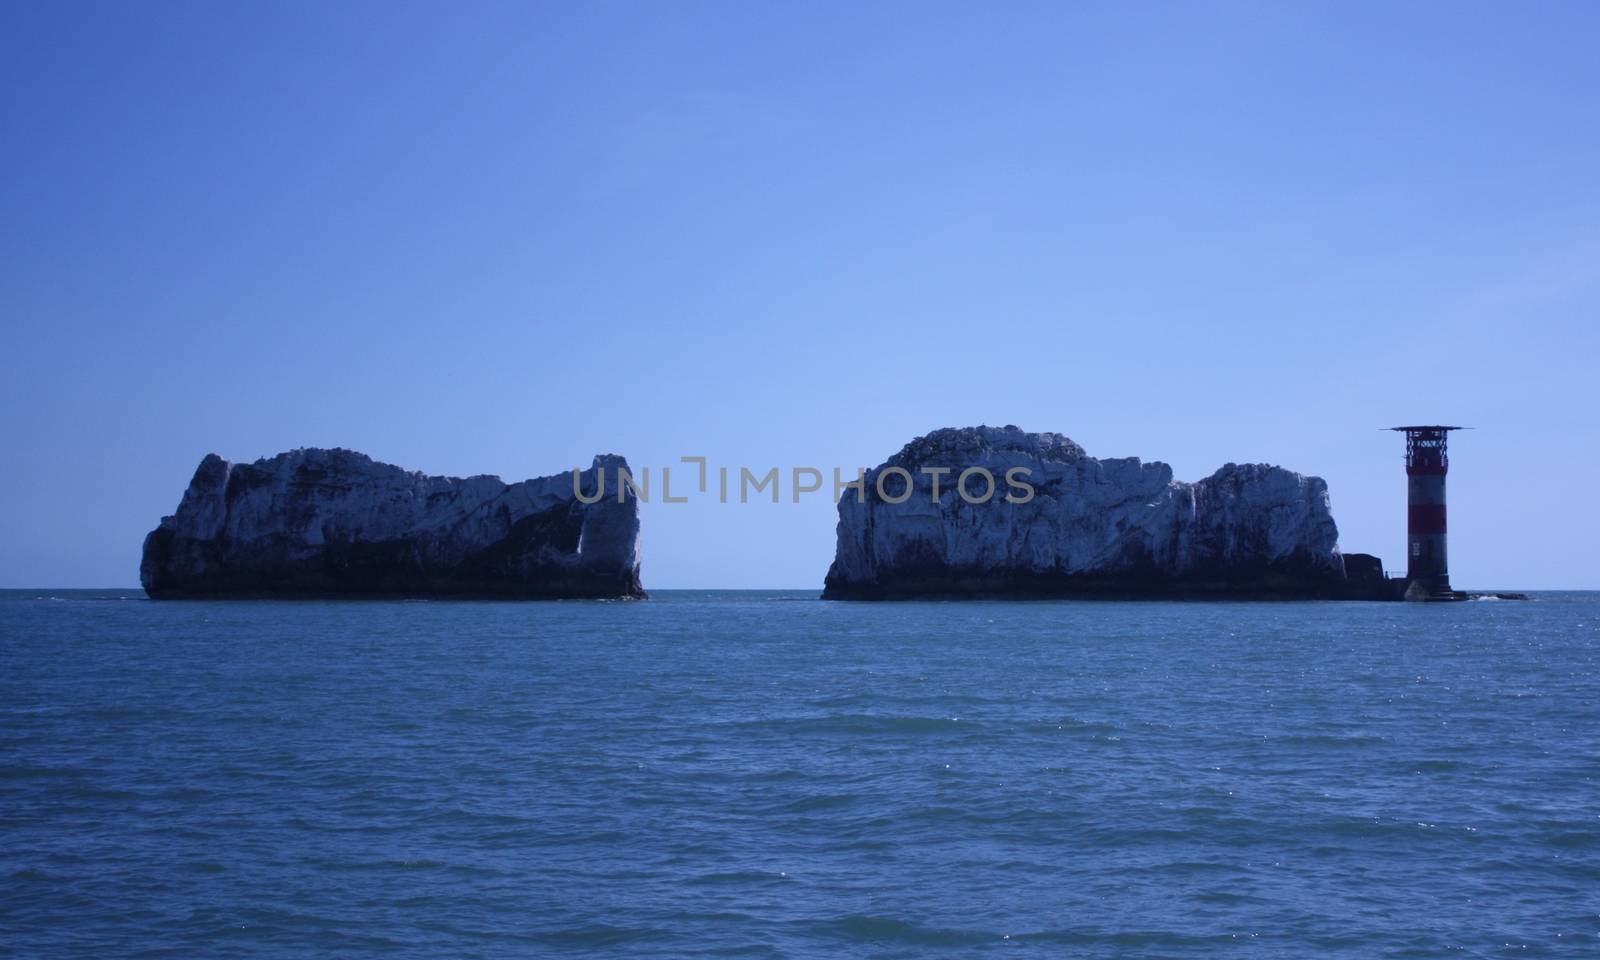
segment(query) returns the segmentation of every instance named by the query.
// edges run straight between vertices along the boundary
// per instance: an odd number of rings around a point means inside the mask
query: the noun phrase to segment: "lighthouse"
[[[1451,588],[1448,575],[1446,510],[1447,436],[1450,431],[1464,429],[1456,426],[1425,425],[1392,427],[1406,436],[1405,464],[1408,481],[1408,531],[1406,600],[1445,600],[1462,599]]]

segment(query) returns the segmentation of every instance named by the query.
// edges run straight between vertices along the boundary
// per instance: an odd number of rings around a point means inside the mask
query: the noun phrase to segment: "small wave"
[[[1551,833],[1544,838],[1544,842],[1552,846],[1567,849],[1582,849],[1600,845],[1600,832],[1579,829]]]
[[[819,794],[798,798],[771,808],[771,812],[800,813],[833,809],[857,804],[863,798],[857,794]]]
[[[783,883],[788,879],[782,872],[726,871],[694,875],[682,881],[690,885],[701,886],[747,886],[759,884]]]
[[[966,724],[960,718],[904,715],[856,714],[842,714],[826,716],[768,719],[738,722],[738,728],[753,730],[770,730],[777,733],[797,734],[889,735],[894,734],[948,733],[961,731]]]
[[[534,938],[547,942],[578,946],[599,947],[615,946],[671,936],[669,931],[651,927],[628,927],[606,924],[592,924],[584,926],[544,932],[534,934]]]
[[[837,937],[853,942],[876,943],[890,943],[925,946],[960,946],[994,942],[1006,938],[1002,933],[929,927],[896,918],[864,915],[848,915],[818,925],[813,932]]]
[[[0,765],[0,781],[39,779],[78,779],[87,777],[91,771],[81,768],[69,767],[38,766],[24,764],[20,765]]]
[[[1428,758],[1416,760],[1396,762],[1393,766],[1405,772],[1429,773],[1436,772],[1451,772],[1466,768],[1469,764],[1456,760],[1437,758]]]
[[[1367,747],[1385,743],[1387,739],[1381,736],[1361,734],[1348,735],[1328,734],[1290,734],[1270,738],[1271,742],[1287,746],[1306,747],[1344,748]]]
[[[1225,905],[1240,905],[1269,903],[1265,898],[1242,893],[1235,890],[1218,889],[1200,891],[1189,895],[1189,899],[1202,903]]]
[[[195,860],[180,864],[179,868],[190,873],[208,875],[223,874],[228,869],[220,863],[210,860]]]

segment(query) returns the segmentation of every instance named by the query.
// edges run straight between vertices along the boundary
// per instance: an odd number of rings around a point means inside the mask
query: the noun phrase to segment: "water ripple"
[[[1215,956],[1239,950],[1261,957],[1595,956],[1599,945],[1600,596],[1550,593],[1529,604],[819,604],[796,595],[664,594],[647,604],[108,604],[119,595],[0,593],[0,952],[29,957],[900,957]]]

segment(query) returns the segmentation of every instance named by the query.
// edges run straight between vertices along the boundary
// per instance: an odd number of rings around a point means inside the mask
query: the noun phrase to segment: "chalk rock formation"
[[[929,597],[1163,596],[1168,597],[1333,597],[1350,595],[1324,480],[1263,464],[1228,464],[1199,483],[1176,482],[1168,464],[1129,458],[1099,460],[1061,434],[984,427],[939,430],[917,439],[866,475],[865,502],[846,489],[838,508],[836,556],[825,580],[825,599],[883,599]],[[970,467],[984,467],[995,480],[995,492],[985,503],[969,503],[955,488],[960,473]],[[901,504],[887,502],[877,488],[880,475],[897,466],[913,476],[913,494]],[[884,476],[884,494],[898,499],[904,489],[903,475]],[[1024,503],[1026,490],[1006,483],[1007,472],[1019,466],[1030,473],[1013,475],[1034,489]],[[981,498],[987,483],[975,473],[965,487],[974,498]],[[950,467],[939,479],[939,497],[933,498],[934,477],[923,468]]]
[[[249,464],[233,464],[213,454],[202,460],[176,512],[145,538],[140,582],[151,598],[242,597],[440,597],[515,598],[641,597],[637,543],[639,524],[636,497],[617,503],[618,468],[627,468],[622,456],[602,455],[580,477],[584,498],[593,497],[602,467],[606,497],[589,505],[577,499],[571,472],[509,484],[494,476],[448,478],[407,471],[346,449],[301,449]]]

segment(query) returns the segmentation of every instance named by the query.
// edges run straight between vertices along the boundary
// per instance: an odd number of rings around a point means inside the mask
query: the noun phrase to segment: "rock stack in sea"
[[[622,456],[601,455],[579,476],[583,500],[575,494],[572,472],[508,484],[493,476],[449,478],[408,471],[348,450],[308,448],[238,465],[211,454],[200,463],[176,511],[146,537],[140,573],[143,586],[152,598],[304,597],[442,597],[526,599],[643,597],[639,574],[637,498],[617,500],[618,473],[627,466]],[[604,497],[588,504],[596,491],[603,474]]]
[[[848,489],[839,504],[836,554],[825,581],[825,599],[854,599],[1026,597],[1095,597],[1386,598],[1382,586],[1359,587],[1346,577],[1325,481],[1267,464],[1229,464],[1196,483],[1176,481],[1169,465],[1132,458],[1096,459],[1063,435],[982,426],[941,429],[915,440],[866,475],[864,503]],[[997,483],[992,497],[971,503],[955,489],[958,475],[972,467],[982,467]],[[1022,489],[1005,481],[1015,467],[1028,472],[1011,474],[1033,489],[1026,501]],[[913,479],[912,495],[897,504],[884,497],[901,498],[906,473]],[[976,474],[967,487],[976,497],[986,483]]]

